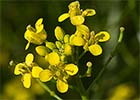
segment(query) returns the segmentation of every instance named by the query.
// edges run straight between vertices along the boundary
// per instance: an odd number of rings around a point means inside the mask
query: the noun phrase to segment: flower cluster
[[[70,3],[68,7],[69,9],[68,13],[65,13],[58,17],[58,22],[61,22],[68,18],[70,19],[71,24],[75,26],[76,28],[75,32],[71,35],[67,34],[65,34],[65,32],[60,26],[56,26],[54,30],[54,34],[57,40],[54,43],[47,40],[47,34],[42,23],[43,22],[43,18],[38,19],[36,23],[35,24],[35,28],[34,28],[30,25],[28,25],[26,29],[27,29],[24,35],[25,38],[28,42],[25,48],[27,50],[29,47],[30,43],[32,43],[38,45],[35,49],[36,53],[40,56],[44,57],[44,58],[46,62],[46,68],[43,68],[37,64],[38,63],[33,62],[34,58],[33,54],[29,53],[25,58],[25,62],[17,64],[15,67],[14,73],[17,75],[21,74],[22,76],[22,81],[25,88],[29,88],[31,85],[31,78],[37,78],[41,80],[39,81],[45,82],[49,81],[53,79],[56,80],[56,86],[58,91],[62,93],[64,93],[68,91],[68,86],[69,88],[68,82],[68,78],[72,77],[78,73],[79,69],[77,63],[73,62],[72,57],[75,57],[74,52],[75,52],[73,48],[76,46],[78,47],[81,46],[83,47],[83,51],[85,52],[89,51],[92,55],[97,56],[101,54],[102,54],[102,49],[100,45],[99,46],[99,42],[104,42],[110,39],[110,36],[108,32],[104,31],[98,32],[100,33],[95,34],[94,31],[90,31],[88,27],[84,24],[86,15],[87,16],[92,16],[96,14],[96,11],[93,9],[88,9],[84,10],[80,9],[80,5],[78,1],[73,1],[75,2]],[[91,70],[92,64],[93,63],[89,62],[87,64],[88,68],[86,73],[87,77],[91,76]]]

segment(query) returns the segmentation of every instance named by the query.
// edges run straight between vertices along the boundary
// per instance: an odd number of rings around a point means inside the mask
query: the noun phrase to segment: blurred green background
[[[140,49],[139,45],[140,41],[140,24],[139,17],[140,7],[140,0],[79,0],[81,5],[81,9],[91,8],[96,10],[97,14],[91,17],[87,17],[85,23],[89,26],[90,30],[94,30],[96,33],[102,30],[106,30],[110,33],[111,37],[110,41],[101,44],[104,50],[102,55],[97,57],[92,56],[90,53],[86,53],[81,60],[80,66],[84,66],[88,60],[93,61],[93,66],[92,77],[88,78],[83,78],[82,80],[86,89],[91,83],[95,78],[98,74],[101,69],[103,64],[107,59],[117,43],[119,33],[119,29],[121,26],[125,27],[124,37],[117,54],[111,61],[107,67],[107,68],[102,76],[95,86],[91,88],[89,96],[91,100],[138,100],[140,94],[139,69]],[[57,22],[57,18],[63,13],[68,11],[68,4],[73,0],[0,0],[0,100],[42,100],[55,99],[51,97],[37,84],[35,82],[30,89],[24,89],[20,80],[20,77],[13,75],[14,66],[9,66],[9,61],[13,60],[17,62],[23,62],[26,54],[30,52],[34,52],[35,45],[31,45],[31,46],[26,52],[24,49],[27,42],[24,38],[24,33],[28,24],[34,25],[38,18],[42,17],[44,20],[43,22],[48,35],[47,40],[51,41],[55,41],[54,33],[54,29],[58,24],[64,29],[66,33],[71,34],[74,32],[75,28],[69,22],[69,20],[67,20],[62,23]],[[73,90],[69,89],[68,93],[64,94],[59,94],[62,98],[69,99],[79,99],[79,94]],[[46,83],[53,89],[56,90],[55,85],[50,82]]]

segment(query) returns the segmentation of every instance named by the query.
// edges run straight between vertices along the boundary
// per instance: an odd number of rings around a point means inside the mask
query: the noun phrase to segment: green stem
[[[116,44],[115,48],[111,53],[105,64],[103,66],[97,77],[95,79],[91,84],[87,90],[88,93],[89,91],[93,86],[94,88],[94,86],[99,79],[102,75],[106,68],[109,63],[115,55],[116,54],[119,47],[122,41],[123,37],[123,31],[125,30],[124,27],[121,27],[120,30],[120,32],[117,45]]]
[[[78,56],[78,61],[82,58],[87,51],[83,51],[79,57]]]
[[[62,99],[57,95],[56,95],[54,91],[51,91],[49,87],[43,83],[38,79],[36,79],[37,81],[40,85],[42,87],[48,92],[50,93],[50,95],[58,100],[64,100]]]
[[[80,75],[77,75],[75,79],[77,85],[77,89],[80,95],[82,100],[88,100],[87,97],[86,91],[83,85],[82,81],[78,76]],[[78,63],[81,58],[86,52],[87,51],[82,52],[79,56],[78,49],[79,48],[75,48],[75,53],[76,53],[75,57],[76,57],[75,63],[78,64]],[[74,56],[74,55],[73,54],[73,56]]]
[[[88,100],[85,88],[84,87],[80,78],[78,77],[76,77],[75,81],[76,79],[77,88],[78,86],[78,91],[80,94],[82,100]]]

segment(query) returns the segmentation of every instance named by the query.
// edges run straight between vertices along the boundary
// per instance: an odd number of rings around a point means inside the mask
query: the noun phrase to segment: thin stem
[[[79,57],[78,56],[78,61],[82,58],[87,51],[83,51]]]
[[[56,95],[54,91],[51,91],[49,87],[43,83],[38,79],[36,79],[37,81],[40,85],[42,87],[48,92],[50,93],[50,95],[58,100],[64,100],[62,99],[57,95]]]
[[[77,76],[75,80],[78,88],[78,92],[79,92],[82,100],[88,100],[85,88],[84,87],[80,78],[78,77]]]
[[[91,84],[87,90],[88,93],[89,91],[92,87],[94,87],[95,83],[96,85],[97,80],[99,80],[99,79],[105,70],[110,61],[112,60],[113,56],[111,55],[108,59],[107,61],[102,68],[98,75],[95,79]]]
[[[78,76],[80,75],[77,75],[77,77],[75,79],[77,86],[78,91],[80,94],[82,100],[88,100],[87,97],[86,91],[83,85],[82,81]],[[78,53],[78,48],[75,49],[76,53],[76,57],[75,55],[76,59],[75,63],[78,64],[78,63],[81,58],[86,52],[85,50],[80,56]],[[73,54],[73,56],[74,56],[74,55]]]

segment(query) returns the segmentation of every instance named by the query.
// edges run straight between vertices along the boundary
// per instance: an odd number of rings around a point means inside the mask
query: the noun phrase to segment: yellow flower
[[[46,40],[47,36],[46,31],[44,29],[44,25],[42,24],[43,18],[40,18],[40,20],[39,18],[35,24],[35,29],[30,25],[27,26],[26,31],[24,35],[25,38],[28,42],[25,48],[27,50],[29,47],[30,43],[36,44],[39,45],[41,44]]]
[[[80,9],[80,5],[79,1],[75,1],[71,3],[70,3],[68,7],[69,9],[68,13],[65,13],[61,15],[58,17],[58,21],[61,22],[70,17],[70,20],[72,24],[78,26],[76,25],[80,25],[84,23],[85,19],[84,17],[87,16],[92,16],[96,14],[95,10],[93,9],[87,9],[83,11]]]
[[[67,80],[69,77],[70,76],[76,75],[78,72],[78,66],[74,64],[70,63],[72,64],[65,64],[62,60],[59,64],[55,65],[51,65],[47,68],[49,69],[42,70],[39,75],[39,77],[42,82],[46,82],[51,80],[53,77],[56,81],[57,79],[56,84],[57,90],[62,93],[64,93],[68,91],[68,84]]]
[[[26,55],[28,56],[25,57],[25,62],[17,64],[15,67],[14,72],[15,75],[20,75],[21,73],[22,77],[22,81],[25,88],[30,88],[31,84],[31,79],[32,77],[37,78],[39,78],[39,74],[43,69],[40,67],[35,65],[33,61],[34,59],[34,58],[33,54],[30,53]],[[32,72],[31,70],[32,67]]]
[[[110,37],[109,33],[105,31],[102,31],[100,32],[95,35],[94,32],[92,32],[90,33],[90,37],[88,41],[84,46],[83,48],[87,51],[88,49],[92,55],[97,56],[101,54],[102,54],[102,49],[100,45],[99,46],[98,42],[104,42],[109,40],[110,38]]]
[[[18,74],[25,73],[26,72],[25,68],[28,69],[30,67],[32,67],[33,60],[34,58],[33,54],[29,53],[25,58],[25,63],[20,63],[15,66],[14,73],[16,75],[20,75]]]

